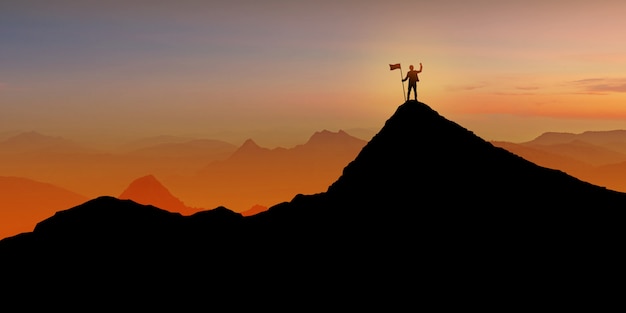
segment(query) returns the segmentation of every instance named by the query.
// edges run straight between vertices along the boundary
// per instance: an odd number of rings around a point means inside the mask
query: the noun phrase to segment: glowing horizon
[[[528,141],[546,131],[579,132],[589,130],[626,129],[626,43],[625,3],[617,1],[583,2],[534,1],[521,3],[492,3],[488,1],[320,1],[313,3],[281,1],[231,1],[204,3],[191,0],[159,5],[142,1],[107,2],[95,4],[69,0],[52,3],[27,0],[0,6],[0,30],[2,41],[0,84],[0,132],[35,131],[48,135],[85,140],[118,141],[160,135],[216,136],[231,133],[239,141],[250,137],[263,146],[288,146],[299,143],[316,131],[361,128],[378,129],[404,99],[399,71],[389,71],[388,63],[401,63],[404,74],[410,64],[424,63],[418,88],[419,100],[487,140]]]

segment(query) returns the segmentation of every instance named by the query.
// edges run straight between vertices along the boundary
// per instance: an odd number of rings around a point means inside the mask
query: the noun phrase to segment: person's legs
[[[417,99],[416,84],[409,84],[409,86],[407,94],[407,100],[410,100],[410,96],[411,90],[413,90],[415,98],[416,101]]]
[[[412,88],[413,88],[415,87],[411,84],[409,84],[407,94],[407,98],[406,96],[407,101],[410,100],[410,96]]]

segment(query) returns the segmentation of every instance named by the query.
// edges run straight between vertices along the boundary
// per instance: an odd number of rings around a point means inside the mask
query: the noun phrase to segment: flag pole
[[[404,82],[402,80],[404,77],[402,73],[402,69],[400,66],[401,80],[401,81],[403,89],[403,96],[405,100],[406,103],[407,100],[407,96],[405,91]]]

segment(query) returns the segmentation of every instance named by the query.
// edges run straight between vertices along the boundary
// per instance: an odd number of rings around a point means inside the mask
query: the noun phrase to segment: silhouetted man
[[[422,63],[420,63],[420,69],[418,70],[414,70],[414,66],[410,64],[409,69],[410,69],[407,73],[405,78],[401,80],[404,82],[408,79],[409,80],[408,87],[407,96],[407,100],[409,100],[411,91],[412,88],[414,92],[415,99],[417,102],[417,97],[416,84],[419,80],[418,75],[418,73],[421,73],[422,69]]]

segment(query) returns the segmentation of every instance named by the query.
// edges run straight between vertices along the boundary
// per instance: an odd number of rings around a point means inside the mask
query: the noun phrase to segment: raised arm
[[[418,73],[421,73],[422,71],[422,64],[420,61],[419,65],[420,63],[420,69],[419,67]]]

